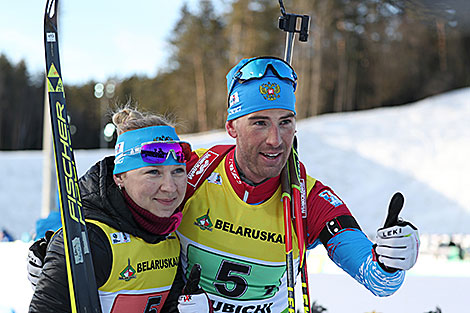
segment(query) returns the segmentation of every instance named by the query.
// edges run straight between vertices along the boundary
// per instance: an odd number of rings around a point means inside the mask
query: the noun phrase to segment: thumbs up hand
[[[374,248],[376,259],[381,267],[388,272],[394,272],[397,270],[407,270],[413,267],[417,260],[419,249],[419,237],[417,228],[409,222],[399,219],[398,216],[403,206],[404,198],[401,193],[396,193],[391,200],[387,217],[383,228],[378,229],[376,236],[376,242]]]

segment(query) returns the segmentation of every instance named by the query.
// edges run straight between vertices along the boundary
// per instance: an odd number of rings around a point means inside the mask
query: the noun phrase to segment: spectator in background
[[[1,233],[0,231],[0,242],[7,242],[14,241],[14,239],[12,235],[5,229],[2,229]]]

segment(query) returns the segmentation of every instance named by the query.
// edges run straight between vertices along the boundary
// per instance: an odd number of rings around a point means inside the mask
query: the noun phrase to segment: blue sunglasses
[[[230,83],[228,87],[228,95],[230,95],[236,82],[241,83],[253,79],[259,79],[263,77],[266,73],[269,66],[277,76],[282,79],[287,79],[291,81],[293,85],[295,92],[297,83],[297,75],[292,67],[288,63],[283,60],[279,58],[273,57],[258,57],[252,59],[248,61],[237,70],[233,76]]]

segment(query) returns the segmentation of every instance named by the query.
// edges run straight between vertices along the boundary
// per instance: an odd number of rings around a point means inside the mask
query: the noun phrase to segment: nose
[[[266,143],[271,146],[276,147],[280,146],[282,142],[281,133],[278,125],[273,124],[268,130],[267,138],[266,139]]]
[[[177,187],[174,177],[169,173],[165,173],[163,176],[162,185],[161,183],[160,189],[165,192],[172,193],[176,191]]]

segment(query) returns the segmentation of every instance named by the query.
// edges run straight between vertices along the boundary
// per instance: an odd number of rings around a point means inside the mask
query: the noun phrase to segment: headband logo
[[[115,155],[117,155],[124,152],[124,142],[118,142],[120,143],[116,144],[115,149]]]
[[[155,141],[173,141],[174,139],[168,136],[158,136],[160,137],[156,137],[152,140]]]
[[[267,82],[269,83],[264,83],[260,85],[259,89],[261,94],[262,94],[264,99],[270,101],[278,99],[280,97],[279,92],[280,94],[280,86],[275,83],[271,83]]]
[[[122,155],[124,151],[124,142],[120,142],[116,144],[115,149],[115,163],[118,164],[122,164],[123,162],[123,157]]]

